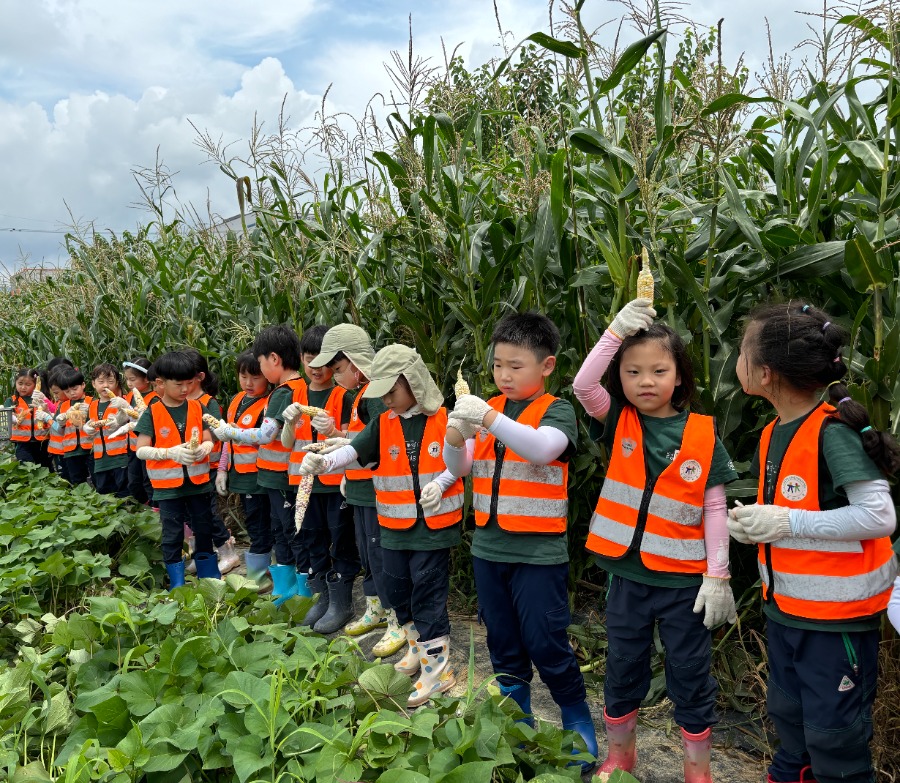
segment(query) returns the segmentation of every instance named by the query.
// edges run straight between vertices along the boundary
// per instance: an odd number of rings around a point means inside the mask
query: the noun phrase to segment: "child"
[[[224,422],[213,434],[221,441],[258,446],[257,479],[259,487],[266,490],[269,499],[276,564],[269,568],[273,581],[273,596],[277,606],[296,594],[310,596],[306,583],[308,574],[296,566],[305,559],[302,542],[295,530],[294,514],[297,491],[290,486],[288,475],[290,449],[282,445],[280,434],[284,426],[283,411],[294,402],[306,404],[308,386],[298,372],[301,363],[300,340],[295,331],[285,324],[264,328],[256,338],[251,351],[258,360],[263,377],[277,388],[271,392],[262,424],[257,428],[242,429]]]
[[[92,384],[98,395],[89,404],[88,419],[81,432],[91,441],[94,461],[93,479],[96,491],[101,494],[112,494],[120,498],[128,497],[127,484],[128,434],[120,429],[128,422],[127,404],[121,396],[121,388],[118,372],[112,364],[99,364],[91,372]],[[114,422],[104,426],[96,425],[107,420]],[[114,396],[108,399],[110,393]]]
[[[60,436],[59,447],[62,451],[61,476],[74,486],[86,482],[93,469],[91,453],[94,438],[83,436],[82,427],[87,418],[92,398],[85,395],[85,379],[80,370],[60,363],[54,371],[56,381],[65,398],[59,408],[50,432]],[[77,418],[69,414],[69,409],[76,408]]]
[[[560,339],[556,325],[542,314],[510,314],[497,324],[492,335],[494,382],[501,393],[486,402],[473,395],[460,396],[451,415],[444,453],[449,470],[456,475],[473,474],[473,503],[477,525],[472,542],[473,564],[480,614],[486,626],[489,652],[502,694],[510,696],[526,714],[531,714],[530,689],[534,665],[560,709],[564,728],[578,732],[592,755],[597,753],[595,729],[586,700],[584,680],[568,640],[567,628],[571,621],[568,598],[567,493],[569,462],[577,446],[577,424],[572,404],[545,392],[546,379],[554,372]]]
[[[199,401],[187,399],[195,373],[192,361],[181,352],[168,352],[153,364],[162,386],[161,399],[144,411],[135,428],[138,439],[137,457],[146,461],[155,501],[159,504],[162,527],[162,551],[171,590],[185,583],[185,565],[182,555],[185,518],[194,532],[196,541],[195,559],[197,576],[207,578],[220,578],[220,574],[212,548],[209,472],[208,458],[213,446],[212,439],[202,419],[203,409]],[[199,438],[199,445],[192,447],[191,441]]]
[[[224,444],[215,482],[216,490],[220,496],[226,497],[229,490],[240,495],[245,518],[245,526],[250,539],[250,547],[245,556],[248,577],[260,584],[268,578],[272,546],[271,515],[268,493],[259,487],[257,462],[258,446],[235,442]],[[241,390],[230,402],[226,418],[227,423],[244,430],[258,428],[262,424],[269,399],[269,384],[261,372],[259,362],[249,349],[237,357],[236,364]]]
[[[760,478],[756,505],[734,509],[729,514],[730,533],[741,543],[757,543],[767,629],[769,672],[767,705],[781,743],[768,770],[768,781],[784,782],[815,778],[819,783],[875,781],[869,745],[872,738],[872,707],[876,690],[881,617],[887,607],[898,566],[889,538],[896,528],[896,517],[887,479],[900,468],[900,448],[890,435],[874,430],[864,407],[852,399],[843,380],[848,370],[840,353],[848,335],[825,313],[807,304],[788,303],[761,308],[750,317],[741,346],[736,372],[746,394],[767,398],[779,416],[764,429],[752,471]],[[822,389],[827,388],[830,404],[820,402]]]
[[[61,466],[63,451],[62,447],[63,441],[63,430],[53,426],[53,422],[51,422],[47,447],[49,459],[55,472],[61,474]],[[59,411],[62,401],[67,399],[58,384],[57,369],[48,370],[48,384],[51,400],[48,404],[50,411],[54,417]]]
[[[129,493],[137,502],[152,505],[152,488],[146,470],[146,463],[136,458],[137,436],[133,431],[136,423],[133,419],[128,431],[129,443],[127,474],[127,485]],[[123,375],[129,390],[124,399],[131,408],[135,406],[135,390],[139,393],[146,405],[150,405],[158,396],[152,386],[149,378],[150,360],[144,357],[139,357],[123,363]]]
[[[654,310],[647,299],[635,299],[620,311],[586,360],[574,381],[575,396],[603,429],[591,424],[610,455],[605,481],[590,526],[587,548],[597,555],[597,564],[608,572],[607,617],[608,654],[604,689],[608,755],[598,771],[632,770],[636,761],[635,742],[637,711],[651,684],[650,654],[656,622],[664,650],[667,691],[675,706],[674,717],[682,731],[685,783],[710,781],[711,726],[716,722],[715,705],[717,684],[710,675],[712,627],[737,620],[730,580],[724,484],[738,477],[715,429],[714,418],[689,412],[694,390],[693,370],[683,342],[670,327],[653,323]],[[608,366],[607,391],[599,383]]]
[[[380,397],[387,410],[373,420],[349,444],[327,455],[307,453],[301,466],[304,473],[320,475],[355,463],[372,468],[381,534],[384,574],[389,600],[404,628],[409,648],[403,659],[394,665],[397,670],[408,675],[420,674],[407,703],[409,707],[419,706],[456,683],[449,665],[450,625],[447,611],[450,549],[460,542],[463,496],[462,482],[446,471],[440,448],[447,428],[447,414],[441,393],[415,349],[393,344],[376,353],[370,371],[370,383],[363,396],[368,399]]]
[[[898,634],[900,634],[900,576],[895,581],[889,604],[888,611],[889,620]]]
[[[348,467],[345,472],[344,492],[348,505],[353,509],[357,549],[365,575],[362,587],[366,601],[366,609],[361,618],[347,625],[343,631],[351,636],[358,636],[377,628],[387,626],[383,636],[372,648],[373,655],[382,658],[392,655],[406,645],[406,637],[389,602],[383,576],[383,563],[380,528],[376,511],[375,495],[371,470]],[[323,338],[320,354],[309,363],[310,368],[324,366],[332,369],[334,380],[343,387],[355,392],[347,435],[351,441],[373,420],[386,410],[380,399],[364,397],[374,353],[371,342],[364,330],[354,324],[341,324],[330,328]]]
[[[307,569],[307,586],[320,597],[302,621],[319,633],[330,634],[340,629],[352,617],[352,584],[361,566],[354,536],[352,514],[340,492],[341,472],[315,477],[301,532],[304,560],[297,563],[298,570]],[[305,330],[301,338],[301,357],[308,380],[307,394],[308,404],[327,411],[312,418],[300,414],[300,405],[294,404],[285,410],[283,416],[285,424],[281,434],[282,445],[292,448],[289,469],[289,480],[292,487],[298,486],[301,480],[300,467],[306,453],[303,448],[311,442],[321,442],[336,436],[343,436],[349,425],[352,400],[344,387],[335,385],[332,379],[333,371],[325,366],[312,367],[311,362],[319,355],[326,326],[315,326]]]
[[[15,444],[15,457],[21,462],[29,462],[49,467],[49,458],[47,452],[47,443],[53,418],[46,406],[46,397],[36,390],[36,382],[41,377],[36,369],[20,368],[15,377],[15,393],[4,402],[4,406],[16,408],[13,414],[11,439]]]

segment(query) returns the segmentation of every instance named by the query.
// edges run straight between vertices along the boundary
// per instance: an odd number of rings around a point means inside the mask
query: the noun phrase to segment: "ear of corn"
[[[100,391],[100,395],[103,399],[108,401],[113,399],[116,395],[115,392],[110,389],[104,389]]]
[[[222,425],[222,421],[218,419],[210,414],[204,414],[202,417],[203,421],[212,429],[217,429]]]
[[[40,392],[42,391],[42,384],[41,377],[38,375],[35,379],[35,391]]]
[[[455,395],[457,398],[461,396],[470,394],[470,387],[463,377],[462,372],[462,366],[460,366],[454,388]]]
[[[295,507],[295,528],[298,532],[302,529],[302,525],[310,500],[315,477],[311,475],[302,475],[298,489]],[[317,453],[327,447],[324,443],[310,443],[303,450],[313,453]]]
[[[654,296],[654,280],[649,265],[649,255],[646,248],[642,248],[642,267],[637,279],[637,294],[638,298],[648,299],[652,303]]]
[[[321,408],[313,406],[305,405],[301,405],[299,406],[302,414],[312,417],[320,415],[329,415],[327,411]]]
[[[141,413],[145,410],[147,406],[141,393],[136,387],[132,391],[134,406],[135,410]]]
[[[194,427],[192,430],[189,445],[191,449],[195,449],[199,448],[200,442],[200,436],[198,428]]]

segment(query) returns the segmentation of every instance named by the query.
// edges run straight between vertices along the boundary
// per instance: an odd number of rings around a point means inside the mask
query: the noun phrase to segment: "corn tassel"
[[[462,372],[462,366],[460,366],[454,388],[455,395],[458,399],[461,396],[470,394],[470,387],[463,377]]]
[[[652,303],[654,298],[654,280],[649,265],[649,255],[646,248],[642,248],[642,267],[637,279],[637,294],[638,298],[647,299]]]
[[[311,497],[315,476],[309,475],[301,475],[297,493],[295,508],[295,528],[298,532],[302,529],[302,525]],[[317,453],[326,447],[324,443],[313,443],[305,446],[305,451],[313,453]]]

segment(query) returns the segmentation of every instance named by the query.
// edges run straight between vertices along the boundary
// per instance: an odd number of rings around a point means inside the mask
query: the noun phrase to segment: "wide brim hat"
[[[431,416],[443,406],[443,395],[432,378],[423,360],[413,348],[400,344],[388,345],[376,353],[368,375],[369,384],[362,396],[369,398],[379,398],[391,391],[401,375],[407,380],[416,401],[424,413]]]

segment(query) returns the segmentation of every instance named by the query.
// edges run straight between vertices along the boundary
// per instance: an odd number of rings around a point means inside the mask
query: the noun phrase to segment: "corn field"
[[[900,292],[897,245],[900,241],[900,29],[891,3],[853,7],[825,2],[812,56],[801,68],[774,54],[754,78],[742,62],[723,63],[721,28],[699,29],[664,4],[626,5],[626,22],[614,47],[601,47],[583,25],[580,1],[562,5],[548,32],[536,32],[500,60],[472,70],[452,54],[440,69],[413,55],[413,44],[389,63],[392,103],[385,117],[370,106],[357,121],[320,112],[315,127],[295,132],[287,117],[272,133],[255,126],[240,157],[200,130],[197,142],[236,186],[243,227],[225,237],[167,199],[171,183],[163,166],[142,174],[142,192],[154,215],[135,233],[69,235],[70,272],[0,300],[3,325],[0,366],[7,378],[12,368],[65,354],[84,366],[193,345],[208,357],[227,385],[236,385],[231,361],[264,325],[288,321],[298,327],[352,321],[367,329],[378,347],[396,340],[416,346],[449,396],[460,364],[475,393],[491,393],[489,339],[493,324],[507,311],[536,309],[552,317],[562,332],[562,347],[551,391],[570,398],[572,376],[617,309],[634,295],[642,248],[648,249],[656,280],[657,310],[688,342],[698,378],[699,408],[716,416],[719,431],[740,469],[746,468],[770,410],[742,394],[734,372],[744,317],[759,303],[789,299],[810,301],[826,309],[850,334],[851,393],[870,408],[875,426],[900,433]],[[572,469],[571,544],[575,579],[588,567],[582,547],[603,468],[603,454],[585,435]],[[731,486],[732,496],[753,495],[752,480]],[[737,564],[748,587],[754,578],[752,563]]]

